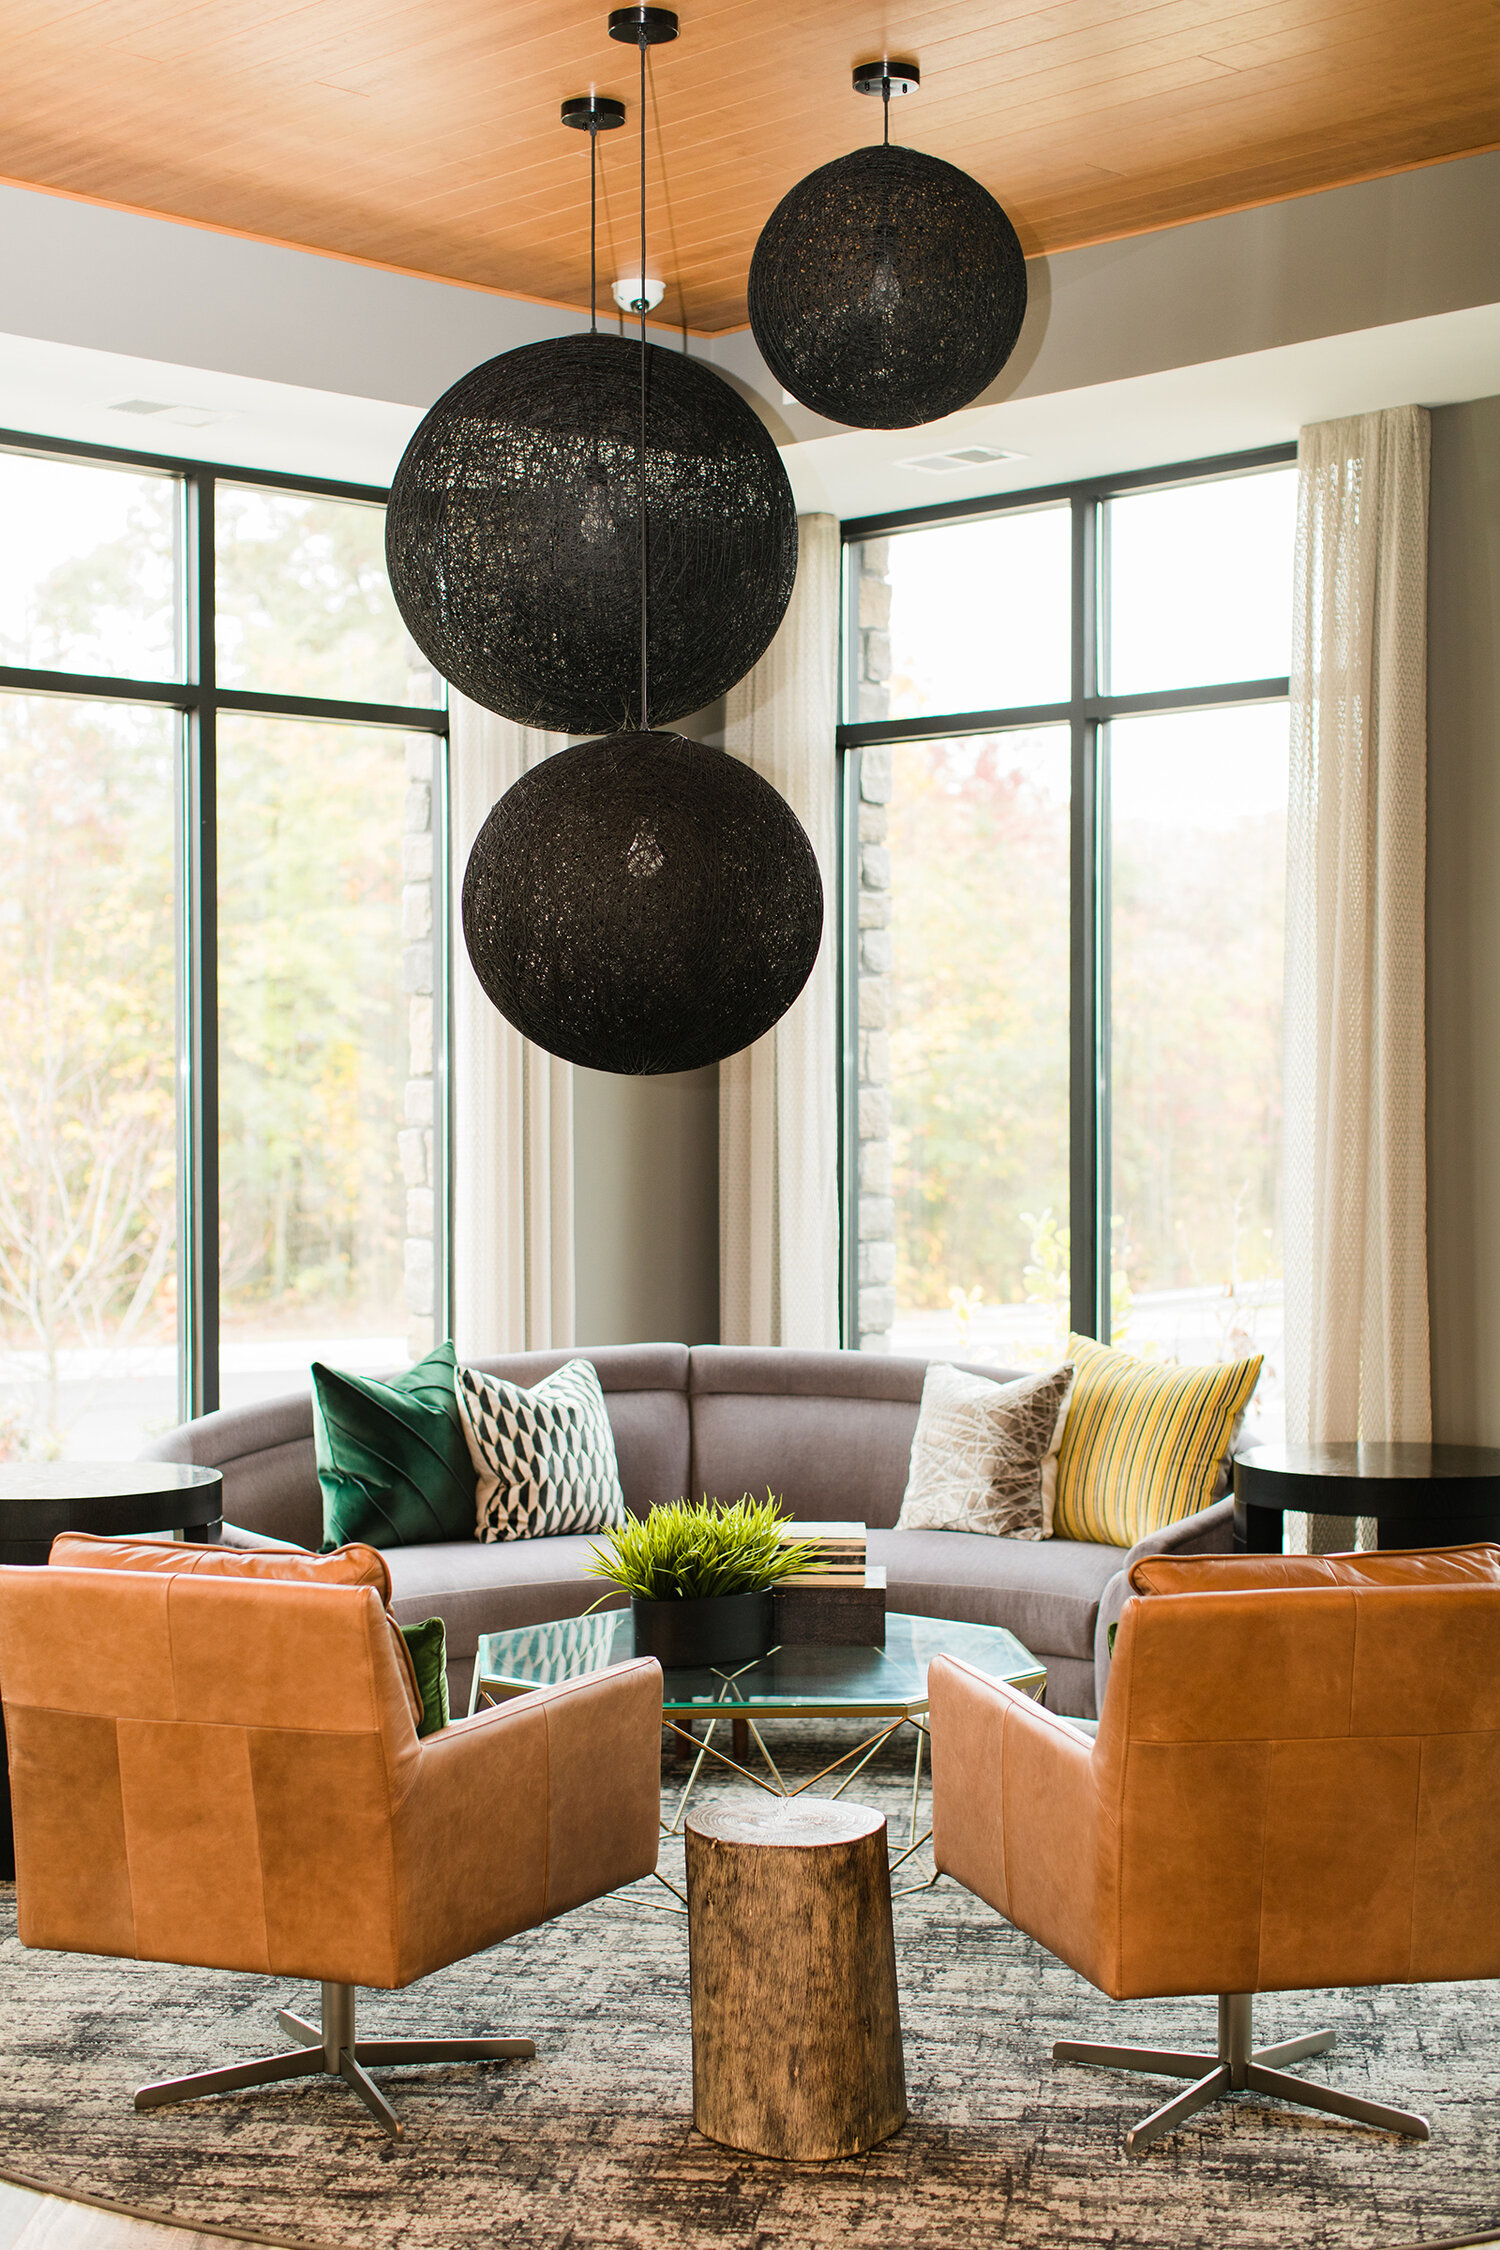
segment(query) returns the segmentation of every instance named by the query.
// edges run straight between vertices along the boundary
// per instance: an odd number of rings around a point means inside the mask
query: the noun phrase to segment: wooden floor
[[[224,2237],[201,2234],[173,2226],[137,2220],[51,2196],[38,2195],[0,2180],[0,2250],[223,2250]]]

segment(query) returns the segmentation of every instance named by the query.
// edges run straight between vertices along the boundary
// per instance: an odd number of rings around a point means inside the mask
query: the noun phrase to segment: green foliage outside
[[[895,788],[889,811],[895,951],[891,1046],[898,1305],[906,1309],[953,1311],[963,1349],[981,1307],[1024,1303],[1047,1309],[1053,1349],[1068,1333],[1068,742],[1061,730],[993,740],[903,745],[893,753]],[[1132,1301],[1145,1292],[1211,1286],[1222,1292],[1223,1350],[1247,1348],[1239,1291],[1280,1274],[1281,972],[1285,829],[1269,778],[1285,747],[1271,733],[1233,738],[1213,714],[1169,725],[1193,730],[1206,764],[1202,796],[1169,785],[1183,742],[1160,735],[1144,745],[1111,830],[1113,1335],[1128,1343]],[[1261,760],[1247,812],[1214,801],[1208,760]]]
[[[585,1569],[643,1600],[698,1599],[760,1591],[811,1567],[818,1551],[812,1543],[784,1541],[781,1527],[788,1519],[780,1501],[768,1491],[765,1502],[756,1502],[747,1494],[731,1505],[707,1498],[697,1505],[683,1500],[653,1509],[645,1519],[632,1518],[605,1533],[603,1546],[594,1546]]]
[[[173,882],[174,722],[155,713],[41,698],[0,697],[0,1336],[9,1349],[40,1355],[44,1402],[39,1421],[11,1409],[0,1427],[0,1452],[57,1451],[58,1352],[67,1344],[95,1346],[164,1340],[175,1334],[176,1260]]]
[[[1055,730],[1009,742],[921,744],[895,751],[896,786],[890,816],[896,969],[891,1035],[898,1304],[941,1310],[977,1287],[988,1303],[1025,1301],[1038,1240],[1037,1212],[1066,1211],[1068,1196],[1068,741]]]

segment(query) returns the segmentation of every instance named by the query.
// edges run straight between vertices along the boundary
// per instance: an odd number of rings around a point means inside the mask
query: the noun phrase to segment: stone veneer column
[[[858,918],[860,953],[858,983],[858,1349],[888,1350],[895,1313],[895,1218],[892,1191],[892,1157],[889,1019],[893,957],[887,809],[892,792],[892,752],[887,748],[866,748],[861,755],[858,818]],[[871,540],[859,549],[858,608],[858,717],[863,722],[889,716],[891,659],[889,628],[891,593],[888,577],[888,540]]]
[[[426,734],[407,737],[402,857],[402,965],[408,1015],[408,1069],[404,1097],[404,1123],[396,1138],[405,1190],[404,1297],[408,1320],[408,1349],[413,1361],[432,1348],[435,1338],[435,1230],[434,925],[433,902],[434,864],[434,766],[440,747],[437,737]]]

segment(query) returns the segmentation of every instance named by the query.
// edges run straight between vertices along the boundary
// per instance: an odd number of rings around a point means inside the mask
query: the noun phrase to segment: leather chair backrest
[[[249,1581],[270,1580],[329,1585],[371,1586],[388,1609],[392,1594],[390,1571],[382,1552],[364,1543],[352,1542],[325,1555],[292,1550],[259,1550],[202,1543],[127,1536],[113,1537],[70,1531],[55,1536],[48,1556],[51,1567],[106,1569],[142,1573],[184,1573]]]
[[[894,1526],[909,1478],[911,1449],[928,1361],[856,1352],[808,1352],[777,1348],[693,1347],[690,1370],[692,1437],[691,1494],[735,1501],[747,1490],[759,1500],[770,1487],[796,1518],[807,1520],[860,1519],[877,1530]],[[975,1366],[966,1370],[999,1382],[1015,1379],[1017,1371]]]
[[[66,1531],[53,1539],[48,1560],[53,1567],[134,1571],[151,1574],[188,1573],[206,1577],[372,1587],[388,1614],[390,1630],[414,1722],[420,1724],[423,1706],[413,1660],[397,1623],[389,1615],[393,1587],[386,1559],[377,1549],[362,1543],[349,1543],[325,1555],[292,1550],[253,1550],[203,1543],[170,1541],[149,1537],[109,1537]]]
[[[16,1831],[19,1934],[27,1945],[303,1975],[310,1960],[335,1981],[378,1982],[371,1967],[396,1969],[391,1811],[420,1752],[406,1684],[376,1587],[230,1577],[200,1572],[0,1568],[0,1693],[4,1697]]]
[[[1092,1768],[1110,1838],[1105,1907],[1120,1939],[1114,1988],[1124,1992],[1247,1991],[1500,1976],[1500,1908],[1492,1873],[1500,1848],[1500,1549],[1476,1548],[1411,1556],[1150,1558],[1131,1571],[1136,1598],[1124,1608]]]

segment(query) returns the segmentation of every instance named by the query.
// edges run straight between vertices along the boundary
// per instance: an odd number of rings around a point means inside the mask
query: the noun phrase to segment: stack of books
[[[777,1642],[781,1645],[850,1645],[884,1647],[886,1576],[883,1566],[869,1567],[866,1558],[866,1525],[858,1521],[811,1522],[788,1522],[782,1533],[784,1542],[814,1544],[818,1552],[810,1568],[782,1580],[775,1589]]]
[[[817,1546],[817,1557],[811,1568],[781,1581],[782,1586],[797,1588],[824,1587],[831,1584],[863,1583],[866,1566],[866,1526],[861,1522],[788,1523],[782,1527],[783,1544],[805,1543]]]

